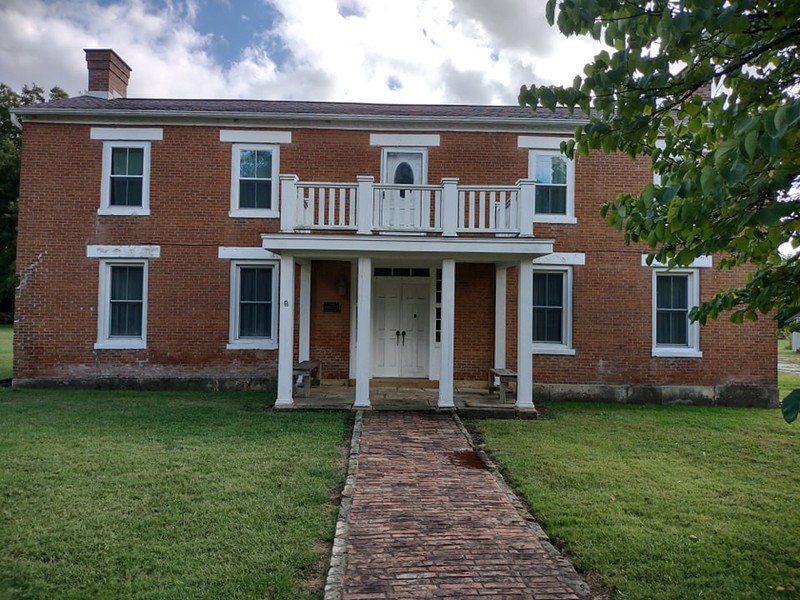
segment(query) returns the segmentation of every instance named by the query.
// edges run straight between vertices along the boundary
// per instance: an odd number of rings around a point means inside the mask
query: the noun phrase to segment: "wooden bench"
[[[303,387],[303,397],[309,398],[310,393],[310,389],[312,382],[318,386],[321,378],[321,363],[317,360],[307,360],[301,362],[294,366],[293,371],[293,378],[295,381],[295,389],[299,387]]]
[[[493,392],[496,388],[499,393],[501,403],[507,403],[507,396],[510,390],[510,383],[514,384],[515,393],[516,393],[517,373],[509,369],[501,368],[489,368],[489,390]],[[495,384],[496,379],[498,383]]]

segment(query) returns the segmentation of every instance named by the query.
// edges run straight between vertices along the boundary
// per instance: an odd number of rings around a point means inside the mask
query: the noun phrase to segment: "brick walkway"
[[[532,598],[544,600],[579,600],[578,596],[565,581],[562,570],[512,504],[508,496],[471,448],[458,425],[451,416],[417,413],[365,413],[355,485],[349,517],[349,533],[341,598],[349,600],[396,598]]]

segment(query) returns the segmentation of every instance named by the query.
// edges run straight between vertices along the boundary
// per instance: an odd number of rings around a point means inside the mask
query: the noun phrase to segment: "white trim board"
[[[280,260],[279,256],[260,247],[218,247],[218,259],[243,260]]]
[[[519,135],[518,138],[518,148],[536,149],[543,150],[560,150],[560,143],[568,141],[573,138],[564,137],[534,136]]]
[[[372,133],[370,136],[370,146],[387,146],[406,147],[410,146],[423,147],[435,147],[440,145],[440,134],[380,134]]]
[[[534,258],[533,261],[534,266],[537,265],[576,265],[580,266],[585,265],[585,253],[568,253],[554,252],[554,253]]]
[[[713,266],[712,256],[705,255],[696,258],[692,263],[687,266],[676,266],[675,269],[696,268],[709,268]],[[667,264],[653,260],[652,264],[648,265],[647,262],[648,254],[641,254],[641,264],[643,267],[662,268],[668,268]]]
[[[292,134],[288,131],[267,131],[237,130],[223,130],[220,130],[220,142],[247,143],[279,144],[284,143],[289,144],[292,140]]]
[[[90,131],[90,139],[107,141],[111,140],[138,141],[159,141],[163,140],[163,128],[114,128],[92,127]]]
[[[105,259],[128,258],[160,258],[160,245],[142,245],[138,246],[130,245],[87,245],[87,258],[100,258]]]

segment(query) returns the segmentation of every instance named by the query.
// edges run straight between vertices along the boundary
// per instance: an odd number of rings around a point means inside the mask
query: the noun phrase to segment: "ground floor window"
[[[674,356],[693,355],[699,353],[699,327],[697,323],[692,323],[689,318],[689,311],[699,303],[698,288],[698,272],[694,270],[671,271],[656,269],[653,276],[653,356]]]
[[[127,260],[101,261],[100,272],[98,322],[98,337],[96,348],[146,348],[147,286],[147,261]]]
[[[534,270],[532,276],[533,281],[532,312],[533,329],[532,333],[534,353],[573,354],[571,329],[572,325],[572,272],[570,268],[556,267],[547,268],[538,266]]]
[[[248,261],[234,261],[231,268],[231,286],[230,333],[229,348],[272,349],[277,347],[276,327],[277,317],[277,269],[275,263]]]

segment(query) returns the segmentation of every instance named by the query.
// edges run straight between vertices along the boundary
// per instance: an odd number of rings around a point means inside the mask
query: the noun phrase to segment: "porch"
[[[371,404],[366,409],[377,411],[393,411],[434,412],[442,410],[455,411],[463,416],[479,418],[537,418],[537,413],[533,407],[519,409],[513,401],[502,403],[497,392],[489,392],[485,382],[455,382],[453,392],[453,406],[445,409],[439,407],[439,393],[438,382],[423,380],[391,380],[373,379],[370,391]],[[345,382],[324,381],[321,385],[311,388],[310,396],[295,395],[293,405],[284,405],[276,404],[275,410],[357,410],[365,408],[355,406],[356,387]]]

